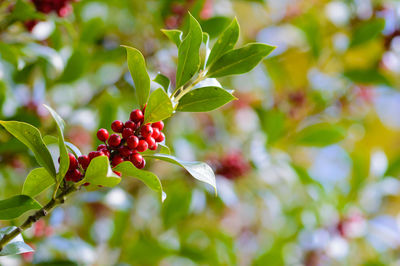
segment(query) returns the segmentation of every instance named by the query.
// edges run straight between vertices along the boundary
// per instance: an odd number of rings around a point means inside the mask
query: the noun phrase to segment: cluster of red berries
[[[130,161],[139,169],[145,168],[146,161],[140,153],[146,151],[147,149],[156,150],[158,146],[158,143],[164,141],[165,137],[162,131],[164,127],[164,123],[160,121],[150,124],[144,124],[144,113],[139,109],[131,111],[130,119],[124,123],[118,119],[111,124],[111,128],[115,133],[110,135],[106,129],[99,129],[97,133],[98,139],[105,143],[99,145],[96,151],[92,151],[87,155],[81,155],[78,159],[73,155],[69,153],[70,166],[66,176],[66,180],[76,182],[80,181],[83,176],[82,172],[86,170],[91,160],[96,157],[101,156],[107,156],[109,159],[113,167],[125,161]]]
[[[239,177],[244,176],[250,169],[250,165],[240,152],[236,151],[233,151],[221,157],[218,161],[213,163],[216,169],[216,173],[225,177],[229,179],[235,179]]]

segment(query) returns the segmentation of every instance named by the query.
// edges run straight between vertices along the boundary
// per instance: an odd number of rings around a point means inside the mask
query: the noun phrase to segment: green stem
[[[23,224],[4,236],[3,237],[0,241],[0,251],[13,239],[20,234],[20,233],[29,228],[36,222],[40,219],[45,216],[55,207],[64,203],[66,199],[66,196],[74,192],[79,189],[79,186],[71,185],[73,186],[68,187],[66,190],[59,194],[56,198],[52,198],[47,205],[46,205],[41,209],[33,214],[34,215],[29,216]]]
[[[178,89],[171,97],[175,103],[178,103],[181,98],[195,86],[200,82],[206,78],[206,73],[205,71],[201,71],[196,79],[187,87],[183,89]]]

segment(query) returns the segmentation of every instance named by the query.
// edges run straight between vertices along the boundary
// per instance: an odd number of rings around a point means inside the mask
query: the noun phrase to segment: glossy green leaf
[[[60,158],[60,162],[59,171],[57,175],[57,180],[62,180],[67,172],[69,168],[69,158],[66,146],[64,142],[64,135],[65,123],[61,117],[50,107],[46,105],[44,105],[45,107],[50,113],[55,121],[57,125],[58,144],[59,148]]]
[[[171,116],[173,111],[173,107],[170,99],[166,93],[163,89],[159,88],[160,89],[155,90],[150,96],[148,104],[146,108],[145,117],[144,119],[145,123],[150,123],[155,122],[166,119],[167,118]]]
[[[170,41],[174,42],[174,44],[178,47],[179,47],[182,41],[182,31],[174,29],[166,30],[168,29],[162,29],[161,31],[167,36]]]
[[[203,162],[196,161],[192,162],[189,162],[181,160],[171,155],[163,154],[155,154],[153,155],[144,155],[142,156],[161,160],[171,163],[175,164],[182,167],[188,171],[192,176],[198,180],[206,183],[211,185],[214,189],[216,193],[217,191],[216,184],[215,175],[213,171],[209,165]]]
[[[40,194],[40,193],[48,188],[54,184],[55,184],[55,181],[53,177],[49,175],[47,171],[43,168],[36,168],[31,171],[26,178],[26,179],[23,186],[22,193],[22,194],[27,195],[31,197],[34,197]]]
[[[10,198],[4,200],[0,200],[0,220],[9,220],[17,218],[26,212],[30,210],[39,209],[42,207],[40,204],[29,196],[25,195],[17,195]]]
[[[56,177],[56,172],[51,155],[49,151],[43,141],[41,134],[37,128],[29,124],[23,122],[13,121],[0,121],[0,124],[10,133],[29,148],[33,152],[36,159],[39,165],[45,168],[52,176]]]
[[[190,22],[189,31],[179,47],[178,52],[178,63],[176,77],[176,89],[182,86],[192,78],[196,74],[199,69],[200,65],[200,60],[199,51],[202,41],[202,31],[200,26],[196,19],[190,14]]]
[[[154,174],[152,172],[141,170],[135,167],[131,162],[127,161],[116,166],[113,170],[120,172],[123,176],[128,176],[136,178],[140,180],[147,186],[159,194],[161,200],[164,201],[164,200],[166,196],[164,192],[163,193],[162,185],[158,177]]]
[[[219,87],[201,87],[203,88],[198,88],[191,91],[186,94],[180,99],[177,107],[177,111],[186,112],[206,112],[214,110],[218,108],[235,99],[236,99],[232,94],[225,90]]]
[[[140,153],[140,154],[145,155],[152,155],[157,153],[166,154],[171,154],[169,147],[164,144],[160,143],[158,143],[158,146],[156,150],[152,150],[148,149],[145,151]]]
[[[226,28],[230,23],[232,18],[220,16],[216,16],[201,22],[201,26],[203,30],[203,31],[208,33],[211,39],[212,39],[219,36]]]
[[[241,48],[229,51],[217,60],[211,65],[207,74],[208,77],[221,77],[231,75],[242,74],[248,72],[252,69],[269,54],[276,48],[265,44],[257,43],[248,44]]]
[[[344,139],[346,133],[345,129],[340,126],[332,124],[326,123],[317,123],[319,124],[314,124],[303,129],[294,136],[294,140],[297,144],[309,146],[325,146],[333,144],[340,141]]]
[[[87,182],[93,185],[99,185],[107,187],[113,187],[119,184],[122,179],[114,173],[111,168],[109,162],[108,157],[104,156],[100,156],[93,159],[90,163],[86,171],[85,177],[82,183]]]
[[[19,234],[19,235],[10,241],[0,252],[0,256],[4,256],[21,254],[34,251],[30,246],[25,243],[23,239],[21,234]],[[9,233],[15,229],[17,228],[14,226],[8,226],[10,227],[5,227],[0,229],[0,239],[4,237],[4,235]]]
[[[158,73],[156,77],[155,77],[153,81],[161,85],[166,93],[168,93],[169,85],[170,87],[170,82],[169,78],[164,75],[160,73]]]
[[[82,155],[81,151],[73,144],[65,141],[66,142],[64,142],[69,151],[73,153],[76,156],[74,157],[78,157]],[[47,135],[43,137],[43,140],[46,145],[54,144],[58,144],[58,138],[55,137],[50,135]]]
[[[220,36],[216,42],[211,50],[209,57],[207,61],[207,66],[211,65],[214,62],[227,52],[233,49],[239,37],[239,25],[236,18],[235,18],[222,34]]]
[[[128,67],[134,82],[138,102],[141,108],[146,104],[149,96],[150,90],[150,79],[146,69],[146,65],[145,60],[143,56],[140,51],[134,48],[126,46],[122,46],[127,49],[127,55]]]

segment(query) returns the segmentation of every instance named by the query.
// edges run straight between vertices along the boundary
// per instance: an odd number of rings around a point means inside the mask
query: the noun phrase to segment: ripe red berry
[[[152,135],[153,131],[153,128],[148,124],[144,125],[141,129],[141,135],[145,138]]]
[[[117,133],[121,133],[123,130],[124,126],[123,122],[119,120],[115,120],[111,125],[112,130]]]
[[[118,149],[118,150],[120,154],[124,157],[128,157],[132,154],[132,150],[130,149],[126,146],[123,146]]]
[[[128,137],[127,142],[127,144],[130,149],[134,149],[138,146],[139,142],[139,138],[137,136],[131,135],[133,136]]]
[[[123,138],[126,139],[130,136],[134,134],[134,131],[130,128],[124,128],[122,134]]]
[[[73,154],[69,153],[68,152],[69,160],[69,170],[73,170],[77,168],[78,166],[78,162],[76,158]]]
[[[136,123],[141,122],[143,121],[144,117],[144,116],[141,110],[137,109],[136,109],[132,111],[130,115],[130,120]]]
[[[102,155],[104,155],[108,157],[109,159],[110,155],[110,152],[106,149],[104,149],[100,151],[104,154]]]
[[[116,156],[115,154],[112,160],[112,165],[115,166],[123,162],[124,162],[124,160],[120,155],[116,154]]]
[[[78,158],[79,163],[82,167],[83,169],[87,169],[88,165],[89,165],[90,161],[89,157],[85,155],[83,155]]]
[[[153,132],[151,136],[155,139],[158,138],[159,134],[160,136],[160,131],[157,127],[153,127]]]
[[[156,142],[160,142],[164,141],[165,137],[165,136],[161,131],[160,134],[155,140]]]
[[[155,139],[150,136],[149,136],[145,138],[146,143],[147,142],[149,149],[152,149],[152,146],[153,148],[156,144]]]
[[[103,129],[99,129],[97,133],[97,136],[100,141],[104,142],[108,139],[109,135],[108,131],[106,129],[102,128]]]
[[[134,153],[136,154],[132,154],[130,158],[130,160],[136,167],[136,165],[140,165],[142,163],[143,159],[142,155],[138,153]]]
[[[148,149],[148,143],[144,140],[140,140],[138,145],[136,149],[137,149],[138,152],[143,152]]]
[[[75,170],[68,171],[65,177],[67,181],[71,181],[75,182],[79,181],[82,176],[79,170],[77,169],[73,169]]]
[[[146,161],[143,159],[142,163],[139,165],[134,165],[139,169],[143,169],[145,167]]]
[[[154,128],[158,128],[160,132],[161,131],[162,131],[164,127],[164,125],[163,121],[157,121],[159,122],[152,123],[152,127]]]
[[[120,136],[116,134],[112,134],[109,138],[108,140],[108,144],[113,147],[116,147],[120,145],[121,141],[121,140]]]
[[[96,153],[97,152],[93,151],[89,153],[88,156],[88,157],[90,161],[94,158],[96,157]]]
[[[97,152],[98,151],[106,150],[107,148],[108,147],[104,144],[100,144],[97,148]]]
[[[129,120],[125,122],[125,128],[129,128],[133,130],[133,131],[137,129],[135,128],[137,128],[135,123],[132,121]]]

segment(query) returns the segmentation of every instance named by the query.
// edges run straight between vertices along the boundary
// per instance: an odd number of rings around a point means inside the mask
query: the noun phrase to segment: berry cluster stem
[[[0,241],[0,251],[13,239],[19,234],[25,230],[29,228],[36,222],[40,219],[48,214],[55,207],[64,203],[68,195],[78,190],[81,187],[74,185],[72,185],[66,189],[55,198],[52,198],[44,207],[37,211],[32,215],[28,217],[22,225],[16,228],[9,233],[3,236],[3,237]]]

